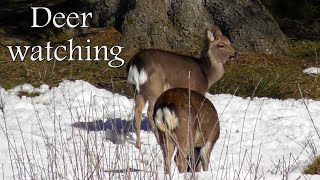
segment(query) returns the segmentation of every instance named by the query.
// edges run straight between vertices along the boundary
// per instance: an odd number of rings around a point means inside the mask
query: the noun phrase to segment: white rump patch
[[[165,132],[166,128],[163,120],[163,113],[162,108],[158,108],[160,109],[157,109],[156,113],[155,118],[154,117],[156,127],[157,127],[160,131]]]
[[[178,119],[175,114],[174,111],[170,111],[170,109],[166,107],[164,107],[163,110],[164,114],[164,118],[168,127],[168,130],[171,131],[172,131],[177,128],[179,121],[178,123]]]
[[[158,127],[160,131],[165,132],[166,129],[168,129],[168,131],[172,131],[178,127],[179,122],[177,117],[176,116],[174,111],[170,111],[170,109],[166,107],[162,108],[164,109],[160,108],[156,111],[155,123],[157,127]]]
[[[135,85],[137,92],[141,91],[140,90],[140,86],[144,84],[147,80],[148,79],[146,71],[145,71],[143,67],[140,72],[138,70],[136,66],[134,66],[136,65],[130,66],[127,79],[128,82]]]

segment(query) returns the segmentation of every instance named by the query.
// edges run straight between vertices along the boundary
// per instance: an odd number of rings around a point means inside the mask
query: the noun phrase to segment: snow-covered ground
[[[315,75],[320,74],[320,68],[315,67],[311,67],[309,68],[308,68],[302,71],[304,72],[302,73],[309,74]]]
[[[133,117],[133,100],[95,87],[84,81],[64,81],[57,87],[50,89],[45,85],[35,88],[27,84],[8,90],[0,89],[0,177],[6,179],[13,179],[13,173],[17,179],[73,179],[77,177],[81,179],[89,179],[93,177],[102,177],[106,179],[126,178],[139,179],[164,179],[163,159],[160,148],[157,144],[153,134],[146,131],[142,131],[142,148],[140,152],[133,145],[134,133],[129,133],[130,138],[126,138],[123,144],[115,144],[105,139],[110,139],[109,133],[101,131],[87,131],[72,127],[71,124],[78,122],[92,122],[98,120],[126,120],[130,122]],[[266,98],[243,98],[225,94],[215,95],[207,94],[208,98],[213,102],[220,116],[221,134],[212,152],[209,171],[195,174],[197,179],[289,179],[320,179],[320,176],[311,176],[302,174],[303,169],[312,161],[314,157],[320,155],[320,139],[319,135],[320,121],[320,102],[312,100],[281,100]],[[173,162],[173,171],[172,178],[177,179],[184,179],[191,174],[179,174]],[[33,97],[17,96],[19,91],[38,93],[40,95]]]

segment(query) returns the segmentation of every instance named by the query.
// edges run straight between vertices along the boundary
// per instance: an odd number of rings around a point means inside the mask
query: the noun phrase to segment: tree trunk
[[[252,49],[258,51],[267,53],[280,52],[285,52],[287,48],[286,38],[275,21],[272,16],[259,1],[249,0],[207,0],[206,2],[197,0],[168,0],[164,1],[154,0],[138,0],[135,4],[134,8],[125,15],[125,19],[120,29],[124,35],[123,41],[123,45],[129,49],[150,48],[173,49],[171,48],[183,49],[199,52],[203,44],[204,34],[205,30],[209,28],[214,24],[220,26],[224,34],[226,34],[239,50]]]
[[[215,24],[221,27],[223,33],[228,36],[238,50],[251,49],[266,53],[279,52],[285,52],[287,48],[286,38],[275,21],[272,16],[260,2],[256,0],[75,0],[58,0],[54,5],[59,9],[63,8],[70,12],[93,12],[93,17],[90,23],[90,27],[108,27],[113,26],[123,33],[122,45],[128,50],[132,49],[135,51],[141,48],[179,49],[191,52],[199,52],[204,43],[205,31]],[[12,14],[15,8],[7,9],[2,2],[0,8],[5,10],[3,21],[8,18],[8,14]],[[31,12],[29,8],[24,8],[27,12]],[[60,7],[59,3],[64,3],[63,7]],[[39,0],[34,0],[35,2],[43,2]],[[30,1],[20,0],[26,3]],[[4,0],[8,3],[11,0]]]
[[[203,40],[204,30],[212,26],[213,24],[212,17],[207,13],[205,8],[200,1],[188,0],[174,0],[168,1],[146,0],[137,1],[134,9],[126,14],[124,22],[121,29],[124,35],[124,37],[122,41],[125,47],[130,49],[147,48],[154,47],[152,48],[171,49],[187,49],[191,51],[198,51],[203,44]]]

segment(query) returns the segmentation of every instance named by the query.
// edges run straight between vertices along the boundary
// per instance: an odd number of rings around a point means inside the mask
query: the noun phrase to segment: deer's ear
[[[216,39],[215,38],[213,34],[210,30],[207,30],[207,37],[210,42],[212,42]]]
[[[211,31],[215,37],[217,35],[222,35],[221,29],[217,26],[216,25],[212,27]]]

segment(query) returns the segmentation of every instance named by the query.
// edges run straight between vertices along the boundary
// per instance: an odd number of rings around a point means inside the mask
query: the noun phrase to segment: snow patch
[[[310,119],[312,118],[317,129],[320,129],[320,102],[311,99],[301,100],[288,99],[284,100],[265,98],[243,98],[226,94],[214,95],[206,94],[207,98],[213,103],[217,110],[221,127],[220,136],[211,153],[209,171],[207,172],[196,173],[197,179],[214,179],[222,177],[228,177],[228,179],[236,179],[239,173],[239,180],[252,175],[252,165],[259,163],[259,167],[254,167],[258,172],[258,177],[262,176],[262,179],[283,179],[283,169],[290,167],[287,173],[289,179],[320,179],[317,175],[312,176],[301,174],[302,170],[313,161],[314,156],[319,156],[320,140]],[[72,122],[92,122],[96,120],[117,119],[131,121],[133,117],[134,101],[118,94],[114,94],[103,89],[99,89],[84,81],[62,81],[58,87],[50,88],[46,85],[40,86],[41,93],[37,97],[20,98],[17,92],[22,90],[30,92],[34,92],[37,88],[27,84],[16,87],[10,90],[6,90],[0,87],[0,141],[2,145],[0,149],[0,175],[6,179],[13,179],[6,133],[2,130],[6,127],[10,139],[13,140],[18,150],[27,149],[32,161],[37,163],[42,162],[46,165],[47,150],[52,144],[46,143],[58,136],[65,139],[71,154],[75,154],[73,147],[84,150],[84,145],[81,140],[89,136],[93,139],[97,138],[97,144],[91,150],[107,147],[100,162],[105,168],[123,161],[113,157],[119,147],[111,142],[104,139],[111,132],[89,132],[71,127]],[[124,154],[127,163],[125,167],[136,169],[148,168],[151,162],[157,167],[160,179],[164,178],[164,167],[161,149],[151,131],[141,131],[143,161],[140,157],[141,153],[134,147],[134,143],[126,141],[121,145],[121,151],[128,150]],[[64,159],[60,156],[66,147],[58,146],[61,139],[57,139],[58,167],[66,167],[70,170],[74,169],[73,164],[75,159]],[[140,177],[148,177],[148,171],[132,172],[131,180]],[[173,179],[184,179],[186,174],[178,174],[173,162]],[[68,177],[72,178],[77,176],[76,172],[68,171]],[[105,179],[112,178],[110,174],[105,173]],[[29,160],[23,159],[27,166]],[[99,173],[104,173],[104,169],[100,169]],[[304,100],[307,105],[308,109],[304,106]],[[144,113],[143,119],[147,118]],[[131,135],[136,136],[132,131]]]
[[[320,74],[320,68],[312,67],[310,68],[308,68],[302,71],[304,72],[302,73],[314,75]]]

